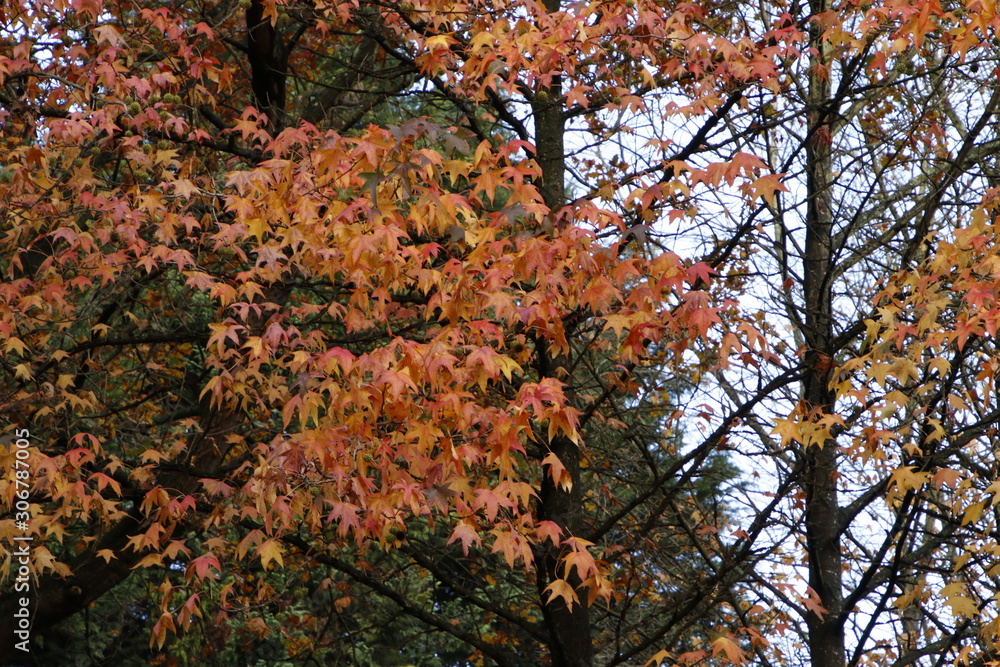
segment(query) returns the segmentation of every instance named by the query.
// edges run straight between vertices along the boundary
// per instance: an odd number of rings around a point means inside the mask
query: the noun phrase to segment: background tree
[[[800,652],[814,665],[935,664],[952,660],[989,660],[995,649],[988,573],[969,564],[993,549],[993,521],[980,515],[978,488],[995,478],[980,456],[989,449],[996,415],[981,394],[995,350],[963,335],[981,316],[950,276],[983,273],[966,263],[986,260],[968,242],[989,243],[977,231],[992,212],[990,163],[998,146],[991,119],[996,110],[995,45],[978,33],[986,19],[977,10],[921,4],[908,8],[827,2],[743,14],[747,25],[768,16],[801,27],[804,57],[789,65],[797,84],[748,104],[744,113],[731,115],[720,139],[764,158],[772,170],[786,173],[787,189],[766,205],[742,213],[743,226],[720,229],[713,212],[702,225],[721,252],[743,252],[748,259],[747,293],[761,296],[761,317],[777,325],[772,347],[783,359],[749,382],[733,373],[718,376],[734,411],[763,383],[792,367],[802,372],[797,389],[769,394],[776,418],[754,414],[736,448],[773,467],[766,478],[799,479],[775,535],[802,545],[802,555],[780,546],[775,566],[754,572],[767,607],[788,609],[804,622],[795,639],[774,643],[776,662]],[[810,586],[804,601],[787,592],[787,574],[795,562],[805,562],[800,578]],[[950,296],[923,306],[941,288]]]

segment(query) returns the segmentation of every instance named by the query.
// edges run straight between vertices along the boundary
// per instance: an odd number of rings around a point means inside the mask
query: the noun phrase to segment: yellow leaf
[[[603,598],[606,602],[610,602],[614,593],[614,589],[610,581],[605,578],[596,575],[585,580],[584,585],[588,591],[588,605],[592,606],[598,598]]]
[[[937,357],[928,362],[928,370],[937,371],[942,377],[951,371],[951,364],[948,359],[941,357]]]
[[[448,35],[435,35],[426,40],[425,44],[429,50],[434,50],[439,48],[444,49],[448,49],[455,39]]]
[[[975,503],[969,506],[966,510],[961,521],[963,526],[973,523],[979,520],[984,509],[985,501],[977,503]]]
[[[249,338],[243,346],[245,348],[249,348],[253,358],[261,356],[262,348],[262,341],[260,337],[254,336]]]
[[[12,337],[7,339],[5,346],[5,351],[10,352],[13,350],[20,354],[24,354],[26,350],[26,345],[18,338]]]
[[[944,587],[941,591],[941,595],[945,598],[945,602],[951,609],[952,614],[960,617],[973,618],[979,615],[979,609],[975,601],[965,596],[965,585],[959,582],[954,582]]]
[[[548,594],[547,603],[551,603],[555,597],[562,598],[569,609],[572,609],[574,604],[580,604],[577,594],[571,585],[565,579],[556,579],[543,590],[543,595]]]
[[[32,559],[37,573],[42,574],[47,571],[51,571],[57,574],[65,576],[70,573],[69,567],[62,563],[58,562],[49,550],[45,547],[37,547],[32,552]]]
[[[263,237],[266,233],[271,231],[271,227],[265,219],[260,217],[256,217],[246,221],[247,227],[251,235],[255,237],[259,241],[263,242]]]
[[[177,163],[178,151],[173,149],[158,150],[153,156],[154,160],[154,163],[159,164],[170,165],[170,163]]]
[[[256,551],[261,560],[262,567],[267,568],[269,563],[275,562],[278,567],[283,567],[283,562],[281,552],[281,548],[279,544],[276,540],[268,540],[260,545]]]
[[[892,370],[892,365],[884,362],[879,362],[874,364],[873,364],[867,373],[868,377],[876,381],[884,388],[885,384],[885,380]]]
[[[916,468],[912,466],[907,466],[894,470],[890,479],[895,485],[899,491],[918,490],[931,479],[931,472],[916,472]]]
[[[471,53],[478,54],[480,50],[485,49],[489,51],[493,51],[494,43],[494,36],[489,32],[483,29],[483,31],[476,33],[469,42],[469,49]]]
[[[134,569],[153,567],[158,567],[164,564],[164,555],[156,552],[145,555],[134,567]]]
[[[512,380],[513,373],[523,373],[523,370],[519,364],[506,355],[499,355],[495,360],[500,369],[501,372],[508,381]]]

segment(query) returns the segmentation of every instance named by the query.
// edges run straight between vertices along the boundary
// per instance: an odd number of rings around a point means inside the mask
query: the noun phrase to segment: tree
[[[799,489],[782,521],[803,546],[808,598],[799,602],[775,585],[775,570],[760,569],[753,576],[770,590],[767,605],[796,609],[806,622],[799,645],[815,665],[857,664],[864,661],[894,664],[938,664],[944,660],[989,660],[996,648],[991,611],[983,601],[992,595],[989,572],[972,573],[996,540],[992,523],[978,511],[992,503],[976,489],[992,483],[991,464],[980,458],[994,436],[992,406],[980,396],[994,352],[986,341],[970,343],[965,333],[982,316],[965,304],[965,288],[950,281],[951,270],[982,275],[979,229],[994,214],[989,163],[997,147],[991,119],[997,100],[992,75],[994,43],[973,36],[983,15],[923,4],[912,9],[811,3],[801,43],[808,46],[797,85],[730,122],[728,136],[784,173],[787,190],[743,219],[763,218],[760,228],[743,227],[749,274],[782,286],[749,288],[751,294],[768,294],[761,311],[793,332],[786,342],[771,345],[784,359],[765,380],[794,367],[802,374],[798,391],[768,396],[787,407],[747,422],[749,438],[736,448],[768,458],[779,478],[799,477]],[[731,374],[720,379],[735,409],[756,393]],[[799,559],[785,547],[782,568]],[[713,226],[717,238],[733,238]],[[942,288],[949,297],[932,301]]]
[[[223,0],[217,3],[16,2],[2,14],[3,214],[3,410],[12,427],[31,431],[30,502],[36,631],[87,608],[140,568],[162,579],[151,615],[156,648],[196,627],[270,641],[303,663],[359,634],[373,651],[428,629],[449,637],[433,650],[498,664],[608,665],[633,660],[786,663],[800,654],[816,665],[992,660],[998,625],[992,619],[994,524],[995,235],[993,217],[996,89],[992,7],[931,2],[585,3],[289,3]],[[727,509],[699,480],[729,477],[721,453],[760,481],[729,487]],[[367,590],[366,627],[343,613]],[[414,625],[384,623],[398,607]],[[6,483],[6,507],[15,507],[17,484]],[[11,515],[3,538],[23,535]],[[7,595],[1,614],[12,614],[19,598]],[[0,653],[17,656],[8,636]]]
[[[972,38],[968,30],[982,17],[921,5],[922,18],[889,8],[810,5],[815,17],[803,38],[811,45],[798,86],[730,122],[729,135],[785,173],[788,190],[744,219],[763,218],[760,228],[744,227],[749,276],[765,278],[773,284],[747,290],[770,295],[761,309],[772,322],[784,321],[793,335],[771,347],[786,358],[762,383],[791,367],[802,373],[800,391],[769,395],[787,406],[772,412],[778,419],[754,415],[739,449],[770,461],[779,477],[801,477],[783,522],[804,547],[803,557],[785,548],[777,571],[761,569],[753,577],[772,592],[762,597],[771,606],[796,610],[807,621],[798,641],[780,647],[807,652],[813,664],[857,664],[862,661],[929,664],[954,658],[988,660],[995,642],[985,598],[992,585],[965,568],[993,543],[992,529],[962,488],[975,488],[991,477],[979,451],[992,438],[990,406],[977,399],[992,350],[967,348],[963,287],[956,290],[946,274],[968,261],[959,252],[993,208],[989,171],[981,168],[998,147],[990,128],[996,100],[991,78],[977,79],[981,66],[992,61],[992,43]],[[786,592],[787,569],[800,561],[811,590],[801,603]],[[734,410],[757,392],[732,374],[720,379]],[[949,297],[922,311],[925,296],[938,293],[940,279]],[[804,120],[801,129],[786,130],[796,117]],[[902,294],[921,294],[905,304]],[[713,226],[717,238],[732,238]]]
[[[275,604],[274,580],[257,574],[287,563],[338,570],[393,601],[400,593],[387,588],[343,553],[345,540],[413,549],[424,529],[466,551],[481,545],[515,569],[509,590],[529,591],[540,613],[532,631],[559,664],[589,662],[594,651],[590,605],[612,596],[612,584],[585,534],[620,536],[653,503],[694,503],[686,488],[706,468],[649,454],[650,441],[631,437],[634,456],[645,455],[642,486],[621,477],[634,462],[620,456],[607,462],[619,491],[587,516],[583,508],[603,486],[584,489],[583,429],[600,432],[639,371],[651,363],[668,371],[715,317],[704,296],[712,272],[671,253],[634,252],[618,215],[585,199],[565,204],[564,113],[545,74],[527,100],[538,124],[533,143],[515,108],[523,81],[486,71],[442,81],[441,68],[457,68],[460,14],[423,8],[285,8],[253,2],[241,13],[236,6],[19,6],[8,12],[5,132],[11,148],[5,187],[8,240],[7,414],[33,432],[32,534],[38,583],[35,628],[42,630],[98,599],[138,567],[165,568],[153,633],[156,646],[205,617],[202,599],[219,600],[218,615]],[[571,15],[544,12],[520,28],[517,8],[494,25],[548,40],[506,60],[511,72],[541,55],[563,58],[551,45],[575,25]],[[353,130],[383,98],[406,93],[440,105],[448,130],[422,118]],[[508,661],[498,644],[404,601],[405,610],[497,662]],[[526,628],[529,621],[486,601],[484,611]],[[360,74],[375,65],[403,72],[386,83]],[[646,531],[625,541],[658,539],[657,515],[648,514]],[[712,526],[713,516],[691,514],[685,532]],[[699,557],[711,559],[719,544],[709,536]],[[333,124],[332,130],[297,121],[304,115]],[[288,101],[292,78],[307,91]],[[328,52],[348,61],[324,70]],[[693,460],[713,468],[707,448]],[[651,651],[655,636],[633,650]],[[657,626],[661,636],[679,620]]]

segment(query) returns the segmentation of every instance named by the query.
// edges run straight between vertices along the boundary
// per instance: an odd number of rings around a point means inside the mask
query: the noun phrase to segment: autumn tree
[[[742,424],[739,450],[768,462],[766,479],[799,479],[775,534],[800,546],[774,544],[773,568],[759,567],[753,577],[767,593],[759,601],[783,620],[787,612],[804,621],[795,638],[773,643],[778,662],[801,650],[814,665],[933,664],[954,660],[990,660],[996,642],[990,554],[996,537],[987,487],[996,479],[993,462],[995,409],[988,397],[994,352],[983,313],[993,307],[981,280],[991,260],[993,195],[992,163],[998,146],[992,118],[996,110],[995,57],[990,10],[922,4],[905,7],[813,3],[783,17],[776,9],[769,15],[801,32],[802,57],[787,65],[795,83],[728,116],[724,141],[763,158],[771,170],[785,174],[786,191],[737,217],[746,222],[726,229],[705,218],[718,253],[742,252],[746,259],[746,292],[756,296],[779,362],[763,366],[763,378],[725,371],[717,375],[731,412],[792,369],[800,375],[786,390],[768,392],[769,414],[756,413]],[[800,562],[804,596],[788,587]],[[742,17],[750,25],[764,14]]]
[[[512,6],[488,15],[457,7],[282,7],[254,2],[247,6],[18,6],[8,11],[4,126],[11,157],[5,169],[7,240],[7,415],[33,432],[32,532],[37,583],[36,633],[89,606],[138,568],[162,568],[153,635],[156,647],[194,625],[260,628],[246,617],[281,603],[274,567],[347,576],[488,660],[508,664],[504,632],[471,631],[382,581],[371,549],[391,548],[439,579],[449,573],[421,556],[422,539],[487,572],[469,553],[505,566],[510,582],[499,589],[530,604],[480,598],[486,576],[461,597],[533,638],[555,664],[589,664],[597,650],[624,659],[653,652],[668,634],[691,635],[692,610],[709,608],[722,574],[681,580],[694,561],[717,561],[719,514],[699,509],[695,481],[715,468],[711,444],[683,457],[663,440],[680,415],[665,410],[640,438],[613,412],[637,407],[640,374],[649,378],[641,404],[670,394],[656,385],[691,365],[683,353],[717,318],[707,299],[713,271],[672,253],[639,249],[620,214],[585,198],[569,203],[565,191],[567,113],[551,71],[573,61],[577,16],[554,8]],[[646,627],[595,604],[636,606],[649,618],[668,604],[653,581],[684,583],[673,594],[690,609]],[[280,623],[289,652],[297,656],[318,632],[315,618],[300,629]],[[627,7],[597,33],[627,42]],[[587,75],[604,88],[616,80],[603,63]],[[520,40],[508,45],[490,34],[487,21]],[[594,91],[595,111],[613,103],[607,91]],[[655,563],[673,558],[686,562],[684,571]],[[438,109],[409,119],[407,109]]]
[[[896,665],[991,660],[997,640],[995,487],[996,241],[995,223],[996,7],[980,2],[667,3],[645,0],[574,3],[186,1],[127,5],[77,0],[12,3],[0,10],[3,242],[1,309],[4,428],[31,431],[28,530],[9,512],[0,527],[6,545],[30,535],[34,632],[40,634],[137,579],[154,583],[152,646],[186,645],[203,659],[228,649],[231,635],[271,645],[290,661],[339,656],[345,635],[403,653],[411,637],[434,634],[434,651],[489,664],[613,665],[626,662]],[[6,511],[17,507],[17,477],[0,480]],[[19,598],[5,591],[1,613],[11,618]],[[408,624],[359,625],[401,613]],[[3,660],[23,658],[4,635]],[[17,471],[15,446],[9,446],[4,470]]]

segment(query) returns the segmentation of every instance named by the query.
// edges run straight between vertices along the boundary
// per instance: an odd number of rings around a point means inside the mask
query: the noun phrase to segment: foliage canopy
[[[35,660],[43,660],[55,637],[97,623],[118,638],[88,643],[78,660],[231,664],[237,655],[292,664],[553,665],[808,663],[816,666],[986,664],[1000,656],[997,423],[1000,244],[995,211],[1000,100],[996,3],[927,0],[696,2],[217,0],[19,0],[0,7],[0,335],[0,406],[7,435],[0,492],[0,540],[20,537],[15,429],[30,430],[30,527]],[[30,660],[4,635],[2,660]],[[11,619],[20,597],[7,588],[0,613]],[[18,568],[8,549],[0,566],[10,582]]]

